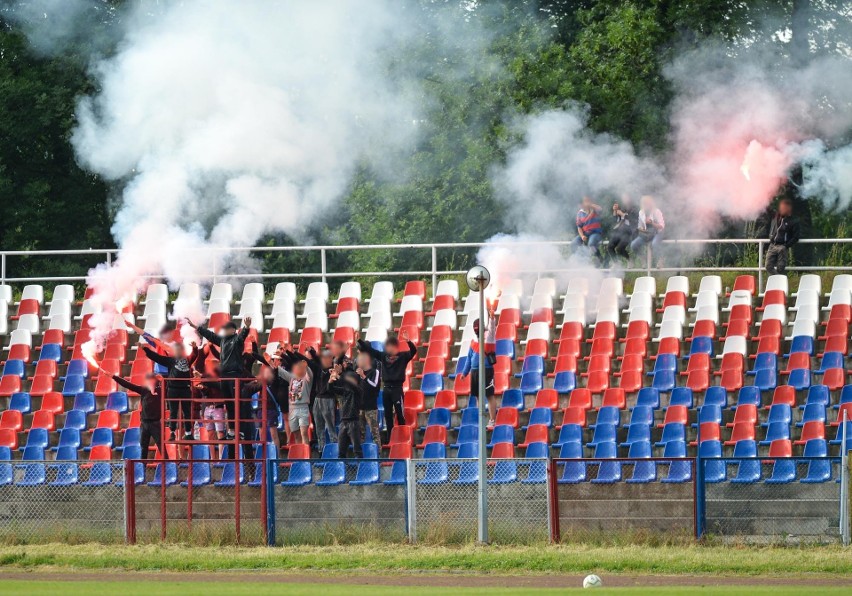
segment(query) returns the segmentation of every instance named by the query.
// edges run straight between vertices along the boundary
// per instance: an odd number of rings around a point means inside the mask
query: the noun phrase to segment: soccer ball
[[[593,574],[585,577],[583,581],[583,588],[595,588],[602,587],[603,584],[601,578],[598,576]]]

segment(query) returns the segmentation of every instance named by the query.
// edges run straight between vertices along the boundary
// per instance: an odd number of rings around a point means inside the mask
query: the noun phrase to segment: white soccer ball
[[[585,577],[583,581],[583,588],[595,588],[602,587],[603,584],[601,578],[598,576],[593,574]]]

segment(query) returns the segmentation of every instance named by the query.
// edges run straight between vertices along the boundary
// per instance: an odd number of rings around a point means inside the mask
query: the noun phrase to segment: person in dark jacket
[[[403,404],[403,385],[405,381],[405,375],[408,364],[417,354],[417,346],[408,339],[407,335],[404,331],[399,337],[407,342],[409,350],[405,352],[400,352],[398,339],[392,337],[387,339],[384,346],[384,351],[377,350],[369,343],[359,339],[358,344],[360,350],[369,353],[380,365],[383,384],[383,403],[386,428],[389,437],[394,425],[394,411],[396,415],[397,422],[401,425],[405,424]]]
[[[184,432],[184,441],[193,439],[192,406],[192,392],[191,387],[192,367],[198,356],[198,348],[193,348],[192,352],[187,356],[183,344],[177,342],[170,347],[171,355],[164,355],[151,348],[145,338],[139,338],[140,348],[151,361],[161,366],[163,371],[159,373],[166,377],[165,393],[170,413],[169,428],[177,437],[177,424],[180,416]]]
[[[218,335],[203,325],[196,326],[189,319],[185,322],[196,330],[202,337],[219,348],[220,354],[220,362],[219,366],[221,378],[221,391],[225,404],[228,417],[229,431],[229,438],[233,438],[235,414],[234,399],[236,395],[236,383],[233,379],[245,378],[247,374],[244,363],[243,354],[245,347],[245,341],[248,336],[251,323],[251,317],[246,317],[243,321],[244,325],[238,332],[236,324],[230,321],[222,326],[222,336]]]
[[[622,201],[614,203],[612,207],[612,214],[615,222],[609,234],[609,242],[607,247],[607,251],[610,258],[621,257],[625,259],[629,257],[628,250],[636,232],[638,220],[638,210],[633,204],[629,195],[626,194],[622,196]]]
[[[148,447],[152,438],[162,458],[169,458],[163,447],[162,426],[162,393],[156,376],[153,372],[145,375],[145,385],[137,385],[117,375],[112,376],[113,380],[121,386],[140,395],[140,433],[141,455],[142,459],[148,459]]]
[[[330,376],[336,369],[340,375],[343,371],[342,364],[335,364],[334,354],[329,350],[325,350],[319,355],[311,346],[308,350],[308,365],[312,372],[314,381],[312,387],[312,394],[313,400],[310,406],[317,443],[317,452],[322,453],[326,444],[326,433],[327,431],[330,443],[338,443],[338,438],[335,419],[336,405],[335,393],[330,389]]]
[[[329,387],[340,404],[340,412],[341,418],[338,445],[339,457],[343,458],[347,457],[350,441],[353,446],[356,458],[363,458],[361,443],[361,433],[359,417],[361,406],[361,392],[360,379],[354,371],[348,370],[342,373],[333,370],[330,377]]]
[[[378,397],[380,392],[381,376],[380,370],[374,366],[373,360],[369,353],[363,352],[358,354],[356,374],[359,374],[362,393],[362,398],[360,416],[361,439],[362,445],[366,440],[366,428],[370,428],[373,441],[379,446],[380,436],[378,414]]]
[[[253,381],[246,382],[241,387],[241,411],[243,403],[248,403],[248,413],[251,414],[251,405],[253,397],[257,394],[258,405],[263,398],[264,388],[266,393],[266,424],[275,447],[280,450],[280,442],[277,430],[279,420],[278,407],[274,396],[270,388],[271,384],[278,375],[268,366],[263,365]],[[251,430],[252,424],[249,418],[243,423],[241,414],[241,432],[247,436]],[[262,406],[259,405],[256,415],[259,420],[262,416]],[[261,433],[265,432],[262,426],[258,426]],[[262,424],[262,419],[257,421]]]
[[[769,229],[769,245],[766,255],[766,268],[769,275],[780,274],[785,274],[787,265],[789,249],[800,240],[800,226],[798,221],[793,217],[792,200],[785,197],[779,201],[777,212],[770,222]]]
[[[493,364],[496,360],[496,342],[495,338],[497,321],[493,306],[488,310],[486,326],[483,330],[483,336],[485,343],[484,351],[486,356],[484,361],[485,381],[485,393],[488,400],[489,420],[488,426],[493,427],[495,423],[496,412],[498,408],[498,401],[495,391]],[[458,376],[463,378],[469,374],[471,375],[471,396],[475,395],[479,398],[479,342],[478,342],[480,319],[473,321],[474,340],[470,344],[466,360],[462,369],[458,372]]]

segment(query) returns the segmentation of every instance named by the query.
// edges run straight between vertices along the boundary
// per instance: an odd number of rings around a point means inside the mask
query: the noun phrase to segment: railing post
[[[321,281],[325,284],[327,281],[327,269],[326,252],[326,248],[321,248]]]
[[[125,460],[124,479],[125,501],[124,505],[125,515],[125,539],[127,544],[136,544],[135,494],[135,469],[136,463],[132,460]]]
[[[650,242],[645,245],[646,251],[646,271],[648,276],[652,275],[651,274],[652,260],[652,247]]]
[[[112,265],[112,251],[107,251],[106,255],[106,259],[107,265]]]
[[[841,538],[843,546],[848,547],[850,543],[849,497],[849,479],[847,442],[847,414],[844,409],[841,430],[841,461],[840,512],[840,528]]]
[[[407,517],[407,530],[409,543],[416,543],[417,539],[416,500],[416,483],[415,460],[412,458],[405,460],[406,470],[406,495]]]
[[[6,282],[6,253],[2,253],[0,256],[0,283],[1,281],[4,286]]]
[[[436,294],[437,288],[437,247],[433,244],[431,248],[432,272],[432,295],[434,300]]]
[[[556,544],[561,541],[561,529],[559,515],[560,514],[559,507],[556,459],[548,458],[547,463],[547,473],[549,525],[551,543]]]
[[[267,546],[275,546],[276,542],[276,514],[274,492],[275,483],[274,480],[274,466],[278,465],[277,459],[267,459],[265,463],[266,467],[266,496],[267,504],[266,509],[267,521]]]
[[[763,262],[764,258],[763,249],[763,240],[758,238],[758,292],[759,294],[763,287],[763,276],[764,266]]]

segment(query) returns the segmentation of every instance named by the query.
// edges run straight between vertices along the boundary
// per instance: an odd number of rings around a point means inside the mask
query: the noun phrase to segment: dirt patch
[[[215,582],[321,584],[342,584],[366,586],[475,587],[542,588],[556,588],[577,587],[582,585],[583,576],[577,575],[478,575],[455,573],[386,574],[332,573],[218,572],[189,572],[185,573],[163,572],[126,572],[111,570],[100,572],[69,572],[64,570],[46,571],[31,571],[0,572],[0,579],[46,581],[151,582]],[[851,586],[852,582],[849,578],[826,576],[758,577],[692,575],[635,575],[605,574],[601,577],[607,587],[690,586],[758,585],[763,586]]]

